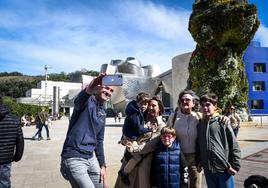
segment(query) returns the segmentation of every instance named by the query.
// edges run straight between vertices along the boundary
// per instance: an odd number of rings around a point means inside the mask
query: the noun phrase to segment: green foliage
[[[219,98],[219,107],[222,108],[229,104],[233,104],[239,108],[247,109],[248,93],[248,84],[245,72],[245,68],[242,59],[243,52],[251,41],[260,23],[257,17],[257,9],[255,5],[249,5],[246,0],[244,1],[228,0],[209,0],[205,1],[195,1],[189,24],[189,30],[197,43],[197,47],[192,56],[189,65],[189,72],[190,74],[187,88],[195,90],[197,94],[201,95],[207,92],[214,92]]]
[[[45,76],[23,76],[23,74],[16,72],[6,73],[8,72],[3,72],[1,73],[0,74],[0,90],[2,95],[5,96],[9,96],[13,98],[15,98],[24,97],[27,90],[37,87],[37,83],[41,81],[41,80],[45,80]],[[48,74],[48,80],[57,81],[62,81],[66,82],[70,81],[70,78],[74,73],[66,74],[67,73],[61,72],[60,74],[52,73],[53,74]],[[88,75],[95,76],[99,75],[99,72],[95,71],[88,71],[84,72],[76,71],[75,73],[77,73]]]
[[[9,72],[11,73],[5,72],[1,72],[0,75],[0,77],[11,76],[23,76],[23,74],[18,72]]]
[[[222,50],[210,49],[206,49],[197,48],[193,54],[189,66],[189,70],[190,74],[189,83],[188,89],[192,89],[197,92],[198,95],[203,95],[204,93],[211,92],[215,93],[219,98],[218,106],[223,109],[224,109],[226,105],[230,103],[240,108],[247,108],[248,92],[248,85],[246,77],[244,71],[244,66],[241,55],[239,56],[234,56],[232,52],[228,49]],[[221,61],[217,60],[221,59]]]
[[[49,76],[49,80],[54,81],[62,81],[66,82],[70,80],[70,75],[65,74],[67,73],[62,72],[59,74],[54,73],[47,75]]]
[[[41,81],[41,80],[45,80],[45,76],[26,76],[18,72],[13,72],[9,73],[5,72],[1,72],[3,73],[0,73],[0,87],[1,95],[4,96],[4,102],[9,108],[12,114],[16,115],[16,116],[20,117],[25,114],[30,115],[34,115],[34,117],[37,113],[37,112],[41,111],[42,107],[34,105],[24,104],[20,104],[16,103],[15,98],[24,97],[27,90],[37,87],[37,83]],[[56,81],[63,81],[67,82],[70,81],[70,76],[75,73],[66,74],[63,71],[59,74],[54,73],[47,76],[49,76],[49,80]],[[78,73],[95,76],[100,74],[96,71],[87,71],[82,73],[78,71],[76,73]]]
[[[38,82],[42,80],[42,77],[37,77],[19,76],[9,76],[5,77],[0,77],[0,90],[3,96],[9,96],[13,98],[17,98],[25,96],[25,92],[31,88],[35,88]]]
[[[42,110],[42,107],[40,106],[25,104],[15,103],[17,102],[10,97],[4,97],[3,103],[9,108],[12,114],[18,117],[22,117],[20,116],[27,114],[27,115],[31,115],[35,116],[36,114]]]
[[[195,7],[190,19],[189,25],[189,29],[194,39],[198,44],[204,48],[208,48],[212,47],[219,48],[223,46],[228,46],[238,53],[242,53],[243,51],[248,45],[253,38],[255,33],[257,30],[260,23],[257,17],[257,10],[254,5],[242,4],[235,4],[231,5],[222,1],[208,2],[204,3],[196,3],[197,6]],[[212,3],[211,6],[205,6],[206,3]]]
[[[100,73],[97,71],[90,70],[92,71],[87,71],[83,73],[83,74],[91,76],[98,76]]]

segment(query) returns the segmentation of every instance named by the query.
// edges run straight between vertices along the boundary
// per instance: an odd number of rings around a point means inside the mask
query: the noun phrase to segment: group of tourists
[[[130,102],[126,109],[131,105],[136,104],[136,113],[128,114],[123,128],[123,143],[126,148],[122,161],[122,165],[115,186],[116,188],[131,187],[135,188],[140,187],[144,188],[155,187],[161,188],[164,187],[171,188],[183,187],[200,188],[202,185],[202,173],[204,172],[208,188],[223,187],[234,187],[234,181],[233,177],[241,167],[239,162],[241,153],[236,139],[232,129],[229,123],[229,118],[220,115],[217,109],[217,95],[210,93],[202,96],[200,100],[192,90],[187,90],[179,93],[178,106],[174,113],[169,118],[167,123],[163,122],[161,116],[163,112],[163,106],[160,100],[153,98],[147,101],[148,106],[146,111],[143,107],[147,105],[145,100],[140,102],[139,97],[142,93],[137,96],[137,100]],[[184,172],[186,166],[189,174],[189,179],[186,179]],[[198,112],[199,103],[200,101],[202,113]],[[152,127],[151,122],[158,122]],[[148,133],[156,135],[148,137]],[[134,146],[139,149],[130,149]],[[136,119],[140,121],[132,121]],[[148,127],[147,122],[150,122]],[[133,131],[126,131],[131,129]]]
[[[200,188],[202,185],[202,172],[205,176],[208,188],[222,187],[230,188],[234,187],[234,175],[240,170],[240,158],[241,152],[233,130],[230,123],[231,118],[231,114],[224,116],[219,114],[217,103],[218,99],[216,95],[212,93],[205,94],[199,98],[192,90],[184,91],[179,94],[178,105],[174,113],[169,117],[168,122],[164,122],[161,116],[164,111],[163,103],[156,97],[151,97],[146,93],[142,92],[137,95],[135,100],[129,102],[126,108],[126,116],[122,131],[122,136],[120,142],[125,148],[121,167],[114,187],[119,188],[129,187],[138,188],[156,187],[161,188],[175,188],[188,186],[192,188]],[[106,166],[103,144],[106,113],[105,115],[104,102],[110,99],[114,89],[113,86],[102,86],[102,79],[106,74],[102,74],[95,79],[83,90],[79,94],[75,100],[74,111],[70,121],[69,127],[62,151],[61,172],[64,178],[69,181],[72,187],[79,187],[83,188],[94,187],[107,187]],[[201,113],[197,110],[201,105]]]
[[[204,173],[208,188],[234,188],[234,177],[240,168],[240,160],[241,152],[236,138],[240,124],[240,118],[236,115],[233,105],[229,107],[225,115],[220,115],[217,105],[218,98],[214,93],[208,93],[199,98],[191,89],[180,92],[178,99],[178,106],[165,123],[162,117],[164,110],[162,102],[156,97],[150,97],[145,91],[137,94],[136,99],[128,103],[120,143],[126,148],[121,161],[121,166],[118,170],[118,175],[114,188],[128,188],[177,188],[182,187],[198,188],[202,187],[202,174]],[[66,137],[61,154],[61,174],[70,183],[73,188],[79,188],[108,187],[107,183],[106,164],[104,153],[104,137],[106,116],[104,103],[111,98],[115,86],[102,86],[102,79],[106,74],[102,74],[96,78],[83,90],[79,93],[74,102],[74,110],[70,120]],[[19,122],[12,119],[8,112],[0,102],[0,134],[9,127],[12,140],[0,139],[0,146],[6,145],[5,155],[0,157],[0,187],[10,187],[10,174],[11,162],[20,160],[22,156],[24,145],[21,127]],[[50,139],[46,121],[47,113],[43,111],[38,114],[37,118],[41,127],[35,136],[40,135],[43,125],[47,130],[47,139]],[[199,106],[202,107],[199,113]]]

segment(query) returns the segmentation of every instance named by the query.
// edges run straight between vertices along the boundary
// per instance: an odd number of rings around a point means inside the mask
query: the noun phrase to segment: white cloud
[[[119,6],[122,15],[121,19],[128,23],[135,28],[140,30],[143,32],[158,36],[166,39],[177,40],[182,36],[190,37],[190,34],[187,29],[188,27],[188,23],[189,17],[191,12],[183,9],[179,10],[172,9],[165,7],[161,5],[157,5],[149,1],[127,1]]]
[[[255,35],[254,40],[256,40],[260,42],[261,42],[261,46],[266,47],[268,47],[268,28],[264,25],[261,24],[259,28],[258,29],[258,30]]]
[[[32,70],[40,70],[40,66],[47,64],[53,67],[52,72],[59,72],[64,71],[68,73],[85,68],[91,70],[100,70],[101,64],[108,63],[112,59],[124,59],[129,56],[134,56],[141,60],[144,65],[153,64],[159,64],[163,71],[171,68],[171,59],[178,54],[190,51],[194,49],[195,44],[188,30],[188,21],[190,12],[182,9],[181,10],[169,9],[163,6],[157,5],[147,1],[120,1],[121,3],[114,2],[114,4],[104,5],[95,9],[91,5],[83,6],[83,11],[74,6],[67,7],[65,11],[58,7],[53,7],[46,5],[41,5],[33,10],[13,11],[0,11],[1,15],[0,22],[1,26],[0,30],[10,33],[10,37],[4,37],[0,35],[0,58],[7,60],[6,62],[23,62],[25,68],[13,71],[21,71],[27,75],[27,69]]]

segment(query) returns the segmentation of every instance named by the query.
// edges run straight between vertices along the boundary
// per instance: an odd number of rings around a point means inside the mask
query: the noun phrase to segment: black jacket
[[[9,163],[13,161],[19,161],[22,157],[24,149],[24,140],[22,131],[18,119],[10,115],[8,110],[5,106],[0,104],[0,165]]]

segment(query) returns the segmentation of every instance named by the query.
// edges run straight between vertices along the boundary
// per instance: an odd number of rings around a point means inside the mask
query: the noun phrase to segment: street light
[[[159,84],[159,86],[160,92],[159,90],[160,98],[161,102],[163,102],[163,87],[162,82],[160,86]]]
[[[47,104],[47,77],[48,79],[47,71],[50,67],[46,65],[44,66],[45,72],[45,107]]]

